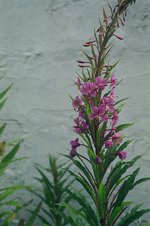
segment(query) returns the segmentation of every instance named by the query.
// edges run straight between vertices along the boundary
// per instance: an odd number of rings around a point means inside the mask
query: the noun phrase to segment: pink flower
[[[83,118],[84,115],[82,111],[80,109],[79,111],[79,117]]]
[[[76,140],[71,140],[70,143],[71,147],[70,156],[73,157],[77,155],[77,151],[76,150],[78,146],[79,148],[80,144],[78,138],[74,139]]]
[[[109,118],[107,114],[105,114],[101,116],[103,122],[107,122]]]
[[[83,130],[88,130],[89,129],[89,125],[85,122],[83,122],[85,121],[81,122],[81,127],[82,125]]]
[[[89,125],[85,122],[84,123],[83,119],[78,117],[79,118],[77,118],[74,120],[75,124],[75,126],[73,126],[74,133],[75,131],[77,134],[81,134],[86,131],[87,133],[89,129]]]
[[[96,85],[98,89],[99,87],[101,91],[102,90],[107,86],[107,80],[105,78],[97,77],[96,78],[95,85]]]
[[[75,108],[79,107],[82,103],[82,100],[80,96],[76,96],[76,97],[72,102],[72,106]]]
[[[121,132],[119,132],[115,133],[112,137],[112,140],[114,144],[118,144],[122,143],[123,140]]]
[[[103,97],[102,102],[106,105],[113,105],[114,103],[114,98],[112,97],[105,97],[107,96]]]
[[[72,149],[76,149],[79,145],[80,147],[79,139],[77,137],[75,140],[71,140],[70,143]]]
[[[102,121],[108,120],[108,118],[105,114],[106,110],[106,106],[103,104],[99,105],[101,106],[93,106],[92,109],[92,114],[89,115],[89,119],[92,120],[101,118],[104,120]]]
[[[115,101],[115,95],[114,88],[113,88],[110,93],[110,97],[114,99]]]
[[[74,118],[75,126],[73,126],[73,128],[74,132],[78,134],[82,134],[82,130],[80,126],[81,120],[78,116],[75,120]]]
[[[103,97],[102,102],[102,103],[106,105],[106,110],[110,111],[108,112],[113,112],[114,110],[114,98],[112,97]]]
[[[110,86],[113,88],[115,88],[118,82],[115,76],[116,75],[112,75],[110,82],[112,84]]]
[[[105,146],[106,148],[110,148],[113,147],[114,144],[113,144],[112,140],[108,140],[106,141],[105,142]]]
[[[113,115],[111,123],[110,123],[113,128],[117,123],[118,121],[118,112],[115,110],[113,113]]]
[[[119,151],[121,152],[117,152],[117,154],[121,160],[122,160],[126,159],[127,155],[127,152],[125,151]]]
[[[116,129],[117,128],[113,127],[110,129],[110,133],[113,134],[115,133]]]
[[[91,96],[91,97],[95,97],[97,94],[95,84],[90,82],[86,82],[82,85],[81,89],[81,93],[84,95]]]
[[[73,126],[73,131],[78,134],[82,134],[82,129],[78,126]]]

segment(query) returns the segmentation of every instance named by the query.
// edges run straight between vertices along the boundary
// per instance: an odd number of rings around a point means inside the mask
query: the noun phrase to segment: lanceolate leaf
[[[116,127],[116,132],[122,131],[123,130],[134,125],[134,123],[130,123],[126,124],[123,124]]]
[[[122,104],[117,107],[117,111],[119,114],[122,110],[124,106],[124,104]]]
[[[87,168],[77,160],[75,160],[73,159],[74,164],[78,167],[83,174],[84,175],[85,175],[88,181],[92,187],[94,189],[95,189],[94,180],[93,176],[92,175],[89,170],[86,170],[89,168]]]
[[[63,216],[61,217],[63,217],[65,221],[63,225],[61,226],[64,226],[70,224],[71,226],[82,225],[84,226],[83,220],[84,216],[83,212],[82,214],[82,209],[80,208],[76,209],[69,204],[65,203],[63,203],[60,205],[65,207],[68,212],[68,214],[67,215],[63,214]]]
[[[41,207],[42,204],[41,201],[32,213],[32,216],[30,217],[28,221],[24,226],[32,226],[37,217]]]
[[[116,105],[125,101],[129,99],[130,98],[126,98],[122,99],[115,103],[115,105]]]
[[[134,164],[141,156],[139,156],[135,157],[133,160],[126,162],[121,162],[123,161],[118,162],[114,168],[112,168],[112,170],[109,176],[108,177],[106,182],[107,194],[109,194],[111,190],[114,186],[116,183],[117,185],[117,183],[127,170],[133,166]]]
[[[0,111],[2,109],[7,99],[6,97],[4,100],[0,102]]]
[[[6,123],[4,123],[0,128],[0,136],[1,136],[6,126]]]
[[[9,164],[11,162],[18,151],[20,147],[20,142],[17,144],[16,144],[14,148],[2,159],[1,163],[3,163],[6,164],[4,163]]]
[[[150,212],[150,209],[145,209],[139,210],[139,209],[141,205],[139,205],[135,206],[135,207],[131,209],[131,211],[124,216],[118,224],[118,226],[127,226],[131,224],[133,222],[138,219],[143,215],[148,212]]]
[[[37,171],[41,174],[42,178],[41,180],[40,180],[43,185],[45,190],[46,202],[49,203],[53,202],[54,200],[54,195],[53,190],[54,188],[52,184],[46,176],[40,169],[36,167]]]
[[[113,206],[116,207],[121,205],[121,204],[124,200],[131,189],[133,189],[134,182],[137,175],[140,169],[141,168],[137,168],[131,175],[128,179],[124,181],[124,182],[120,188],[117,193],[118,195],[115,202],[114,202]]]
[[[3,98],[12,86],[11,84],[10,86],[1,92],[0,93],[0,100]]]
[[[13,200],[8,200],[10,201],[5,201],[0,203],[0,206],[6,205],[7,206],[12,206],[16,207],[21,208],[23,205],[17,201]],[[10,195],[11,195],[11,194],[10,193]]]
[[[102,137],[104,137],[104,133],[106,129],[106,123],[105,123],[101,125],[100,125],[97,131],[96,138],[97,147],[100,149],[102,146],[104,142],[104,138]]]
[[[150,180],[150,177],[146,177],[148,178],[142,178],[136,181],[133,186],[136,187],[134,186],[138,186],[137,185]]]
[[[105,213],[106,209],[107,200],[106,197],[106,191],[105,186],[101,183],[99,186],[98,190],[98,194],[99,200],[98,199],[99,202],[99,206],[102,220],[105,216],[106,212]]]
[[[69,172],[74,176],[75,176],[75,179],[82,185],[85,190],[90,196],[96,205],[95,195],[92,188],[85,178],[81,175],[79,175],[79,176],[73,173],[73,172]]]
[[[111,163],[115,160],[117,156],[116,153],[118,146],[117,145],[111,148],[110,149],[106,154],[105,156],[104,163],[103,167],[104,167],[103,173],[105,174],[107,170]]]
[[[9,164],[15,161],[14,158],[18,151],[20,147],[20,141],[19,143],[15,145],[15,148],[14,146],[10,152],[9,150],[9,152],[0,162],[0,175],[2,175],[6,168]]]
[[[118,218],[118,215],[120,218],[120,212],[122,214],[131,203],[132,205],[132,202],[123,202],[121,205],[113,209],[109,219],[108,226],[110,226],[114,225],[114,224]]]
[[[66,202],[69,206],[69,204],[72,198],[68,192],[70,187],[74,181],[74,177],[73,179],[69,177],[69,169],[71,165],[71,163],[69,164],[65,161],[60,160],[56,157],[49,155],[49,166],[48,168],[40,166],[41,165],[36,164],[36,168],[40,175],[40,178],[36,178],[41,184],[43,188],[43,190],[42,194],[37,192],[38,191],[30,191],[33,193],[41,199],[42,203],[41,210],[39,214],[38,213],[39,218],[42,220],[42,224],[48,225],[65,226],[69,224],[64,222],[71,222],[68,220],[67,213],[65,207],[66,206],[61,204]]]
[[[129,141],[125,141],[117,150],[117,152],[124,150],[133,140],[127,140]]]
[[[87,222],[89,226],[101,226],[98,220],[98,218],[96,214],[91,205],[91,204],[85,196],[80,192],[81,193],[77,192],[73,192],[75,193],[71,193],[71,195],[74,199],[75,200],[79,203],[82,208],[82,213],[84,213],[85,217],[84,217]]]

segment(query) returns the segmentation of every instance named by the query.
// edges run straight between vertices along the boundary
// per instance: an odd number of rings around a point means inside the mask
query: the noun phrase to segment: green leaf
[[[93,45],[91,45],[91,51],[94,59],[96,59],[97,56],[94,49]]]
[[[102,220],[105,216],[106,206],[107,199],[106,198],[106,191],[105,186],[101,183],[99,186],[98,190],[99,202],[99,206]]]
[[[13,219],[15,218],[16,214],[15,212],[9,212],[7,216],[7,218],[4,218],[6,219],[2,222],[2,226],[9,226]]]
[[[80,222],[82,217],[83,220],[84,216],[84,213],[83,215],[82,210],[83,209],[79,208],[78,209],[73,207],[67,203],[62,203],[61,206],[64,206],[67,211],[67,215],[64,214],[63,217],[65,221],[63,225],[68,225],[69,222],[72,225],[70,226],[82,225],[78,222]]]
[[[122,110],[124,106],[124,104],[122,104],[117,107],[117,111],[119,114]]]
[[[41,207],[42,203],[41,201],[32,213],[32,216],[30,217],[28,221],[25,225],[25,226],[29,226],[33,225],[33,224],[37,217]]]
[[[150,177],[146,177],[148,178],[142,178],[136,181],[133,186],[135,187],[136,186],[139,184],[150,180]]]
[[[132,167],[139,158],[141,158],[141,156],[138,156],[134,158],[130,161],[126,162],[119,161],[113,168],[110,174],[107,179],[106,184],[107,190],[107,194],[109,194],[112,188],[121,180],[123,179],[121,177],[125,174],[128,169]],[[119,182],[118,186],[120,184]]]
[[[94,152],[93,149],[88,148],[88,154],[91,164],[93,171],[94,177],[97,178],[98,178],[98,175],[97,164],[95,160],[96,157]]]
[[[90,196],[94,202],[95,203],[96,203],[95,196],[92,188],[86,179],[80,174],[80,176],[77,175],[70,171],[71,175],[73,175],[78,182],[83,186],[85,190]]]
[[[2,109],[7,99],[6,97],[4,100],[0,102],[0,111]]]
[[[17,201],[13,200],[8,200],[10,201],[0,202],[0,206],[6,205],[9,206],[14,206],[19,208],[22,207],[22,204]],[[16,191],[16,190],[15,189],[15,191]]]
[[[18,225],[19,226],[26,226],[24,224],[25,220],[24,219],[20,219]]]
[[[85,56],[86,56],[90,63],[92,69],[93,68],[94,70],[94,65],[90,56],[84,51],[83,52]],[[89,77],[90,79],[90,74]]]
[[[121,204],[124,200],[131,189],[133,189],[134,182],[136,177],[139,172],[140,168],[138,168],[127,178],[129,179],[126,179],[120,188],[117,193],[118,195],[115,202],[114,202],[113,206],[116,207],[121,205]]]
[[[100,149],[102,146],[104,142],[103,143],[104,138],[103,140],[105,129],[106,131],[106,123],[102,123],[104,124],[100,125],[97,131],[96,136],[96,143],[98,148]]]
[[[11,84],[10,86],[7,87],[9,88],[7,88],[1,92],[0,93],[0,100],[3,98],[12,86]]]
[[[0,203],[2,201],[11,195],[18,190],[23,189],[26,187],[22,185],[15,185],[13,186],[12,186],[0,189]]]
[[[150,224],[141,224],[143,225],[139,225],[142,226],[150,226]]]
[[[17,145],[16,144],[14,148],[12,148],[12,149],[0,162],[0,175],[2,175],[9,164],[13,162],[14,160],[13,159],[18,151],[20,147],[20,141]]]
[[[53,190],[53,186],[52,184],[43,172],[36,166],[35,167],[40,174],[41,174],[42,178],[43,179],[39,179],[39,180],[43,186],[44,188],[46,201],[47,205],[51,203],[51,202],[55,202],[55,198],[52,188]],[[36,179],[38,179],[37,177]]]
[[[126,98],[120,100],[115,103],[115,105],[116,105],[125,101],[129,99],[129,98],[130,97]]]
[[[91,204],[85,196],[86,195],[82,195],[82,193],[77,191],[73,191],[75,192],[70,192],[70,194],[74,199],[74,200],[78,202],[78,203],[82,208],[82,214],[83,212],[85,216],[84,217],[84,218],[90,226],[100,226],[99,222],[98,217],[95,212],[94,210],[96,209],[93,209]]]
[[[118,146],[119,145],[115,145],[115,146],[109,149],[106,153],[104,161],[104,164],[103,177],[106,172],[111,163],[115,160],[117,156],[116,153]]]
[[[0,128],[0,136],[1,136],[6,126],[6,123],[4,123]]]
[[[74,163],[86,177],[91,186],[92,186],[93,190],[95,189],[94,180],[93,182],[94,179],[92,175],[88,169],[88,167],[84,167],[86,166],[82,164],[77,160],[72,159],[72,160]]]
[[[120,218],[120,214],[122,214],[131,203],[132,205],[132,202],[128,201],[129,202],[124,202],[119,206],[113,209],[108,222],[108,226],[110,226],[114,225],[114,224],[118,218],[119,216]]]
[[[107,59],[110,54],[110,53],[112,50],[114,45],[112,44],[110,44],[108,49],[105,54],[105,59]],[[110,70],[109,68],[108,71],[111,71],[115,66],[112,65]],[[104,75],[107,76],[107,75],[108,74]],[[106,78],[107,78],[107,77],[106,76]]]
[[[41,184],[43,189],[42,194],[37,192],[33,188],[31,192],[33,193],[40,198],[43,204],[41,208],[42,212],[44,212],[44,214],[40,213],[41,214],[38,214],[40,219],[41,219],[43,224],[48,225],[62,225],[63,221],[64,223],[64,218],[66,218],[66,213],[65,206],[61,206],[62,202],[70,203],[68,202],[70,202],[72,198],[69,194],[68,191],[70,186],[73,182],[74,180],[68,176],[70,166],[72,165],[72,162],[68,163],[67,161],[63,162],[61,161],[56,157],[49,155],[49,164],[48,168],[37,164],[35,166],[40,175],[40,178],[36,178],[40,183]]]
[[[124,216],[118,224],[118,226],[127,226],[129,225],[138,219],[143,215],[146,213],[150,212],[150,209],[146,209],[138,210],[139,209],[141,205],[136,205],[135,207],[131,209],[131,211]]]
[[[21,142],[17,143],[13,149],[1,160],[1,163],[4,163],[9,164],[11,162],[18,151],[20,147],[20,143],[22,143]]]
[[[121,146],[120,144],[120,146],[117,150],[117,152],[124,150],[130,143],[134,141],[134,139],[130,140],[125,141]]]
[[[122,131],[123,130],[134,125],[134,123],[130,123],[126,124],[123,124],[116,127],[116,132]]]

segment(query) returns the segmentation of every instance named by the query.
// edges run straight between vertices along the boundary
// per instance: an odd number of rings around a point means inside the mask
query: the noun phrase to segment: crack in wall
[[[54,12],[62,8],[66,7],[71,4],[73,3],[80,2],[82,1],[80,0],[67,0],[62,3],[63,2],[59,3],[55,3],[54,4],[55,0],[53,0],[49,2],[47,10],[49,12]]]

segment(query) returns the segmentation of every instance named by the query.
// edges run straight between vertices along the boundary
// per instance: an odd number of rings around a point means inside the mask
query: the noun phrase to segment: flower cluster
[[[118,111],[116,107],[116,102],[115,89],[118,83],[118,82],[114,74],[108,76],[110,77],[104,76],[99,76],[94,79],[94,81],[85,81],[78,77],[76,83],[80,93],[80,95],[76,96],[72,101],[72,105],[74,109],[78,114],[78,117],[73,120],[75,124],[73,127],[74,132],[80,135],[83,134],[88,134],[94,139],[93,133],[91,130],[91,124],[94,123],[95,130],[98,129],[99,125],[104,123],[108,126],[105,132],[104,130],[104,136],[98,138],[104,140],[104,148],[109,149],[116,145],[120,145],[123,141],[121,132],[116,132],[116,127],[118,120]],[[77,153],[76,149],[78,148],[79,144],[78,138],[70,142],[71,146],[71,150],[70,154],[73,158]],[[125,151],[121,151],[114,153],[119,156],[120,159],[125,159],[127,154]],[[95,144],[95,142],[93,139],[93,143]]]
[[[116,77],[112,72],[112,70],[115,66],[108,63],[106,64],[108,56],[112,46],[108,44],[111,37],[116,37],[119,41],[124,39],[116,34],[117,28],[120,24],[124,25],[124,19],[121,19],[120,15],[118,15],[116,11],[119,8],[115,8],[114,12],[111,9],[111,16],[106,14],[105,10],[103,10],[103,15],[104,19],[100,26],[94,34],[95,39],[87,42],[82,45],[86,48],[91,48],[91,53],[90,55],[85,52],[84,53],[87,59],[86,61],[77,60],[78,65],[82,70],[82,75],[79,75],[76,82],[77,87],[79,91],[79,95],[75,97],[72,101],[72,105],[74,109],[78,114],[77,118],[74,121],[73,131],[82,137],[86,138],[88,142],[92,143],[92,149],[94,146],[95,159],[98,163],[97,159],[101,157],[100,152],[113,154],[118,155],[120,159],[125,159],[127,154],[124,150],[116,149],[113,153],[109,150],[116,146],[118,147],[123,141],[122,134],[116,129],[118,121],[118,117],[119,111],[117,107],[115,92],[115,89],[118,84]],[[70,155],[75,156],[74,146],[71,145],[71,150]],[[99,134],[98,132],[104,124],[104,128]],[[117,22],[116,21],[115,16],[119,16]],[[100,141],[101,145],[99,145],[98,138]],[[78,146],[76,146],[75,149],[76,150]]]

